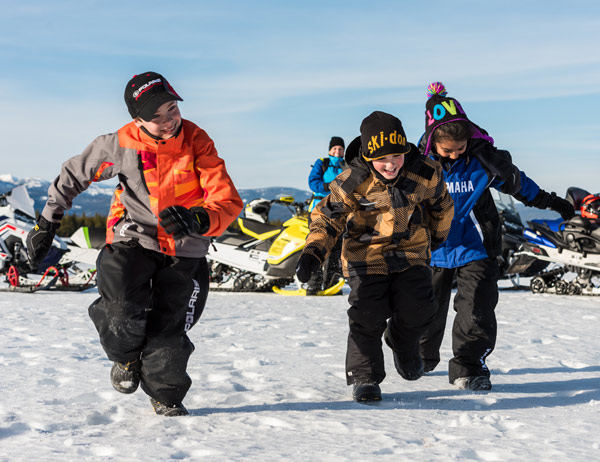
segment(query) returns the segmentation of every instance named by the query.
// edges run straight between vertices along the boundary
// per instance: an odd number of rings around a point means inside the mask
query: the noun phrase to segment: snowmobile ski
[[[315,295],[319,296],[326,296],[335,295],[339,293],[343,287],[345,283],[345,279],[340,278],[338,282],[332,286],[324,290],[320,291]],[[287,290],[274,286],[273,289],[274,292],[281,295],[292,296],[306,296],[306,289],[301,288],[294,290]]]

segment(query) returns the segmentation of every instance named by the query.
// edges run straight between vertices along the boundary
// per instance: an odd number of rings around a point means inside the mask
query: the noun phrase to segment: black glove
[[[159,212],[159,223],[168,234],[172,234],[174,239],[179,239],[192,234],[203,234],[208,231],[210,225],[210,221],[207,211],[202,207],[193,207],[189,209],[182,206],[171,206]]]
[[[302,254],[299,259],[296,269],[296,274],[300,282],[306,283],[310,280],[311,276],[321,265],[319,261],[315,256],[308,254]]]
[[[31,266],[35,268],[47,255],[52,245],[56,231],[60,225],[60,223],[52,223],[48,221],[42,216],[40,216],[36,225],[28,234],[26,240],[26,247]]]
[[[575,216],[575,210],[570,202],[555,196],[550,202],[550,208],[556,212],[560,213],[563,220],[567,221]]]
[[[575,214],[574,208],[571,203],[566,200],[556,196],[553,192],[549,203],[548,207],[553,210],[557,212],[561,215],[562,219],[566,221],[573,217]]]
[[[561,215],[562,219],[566,221],[573,217],[575,213],[573,206],[566,200],[556,196],[556,192],[549,193],[540,189],[539,193],[536,196],[530,203],[525,202],[527,206],[532,206],[537,208],[544,209],[548,208],[557,212]]]

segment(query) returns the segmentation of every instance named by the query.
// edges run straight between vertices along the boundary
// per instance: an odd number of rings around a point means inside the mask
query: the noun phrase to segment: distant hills
[[[105,215],[107,214],[115,183],[106,182],[94,183],[83,193],[75,199],[70,214],[92,216],[96,214]],[[32,178],[18,179],[10,175],[0,175],[0,194],[8,191],[18,185],[25,184],[34,203],[35,211],[41,211],[47,198],[47,191],[51,181],[38,178]],[[311,197],[311,191],[288,187],[267,187],[265,188],[239,189],[239,193],[245,203],[257,198],[274,199],[280,195],[292,195],[296,201],[301,202]],[[518,201],[516,205],[523,221],[525,222],[534,218],[541,218],[548,219],[558,217],[557,213],[547,210],[541,210],[525,206]],[[284,219],[290,214],[274,208],[269,219]]]
[[[117,183],[106,182],[94,183],[83,193],[74,200],[70,214],[92,216],[96,214],[107,215],[113,190]],[[7,192],[16,186],[23,184],[27,187],[30,196],[34,201],[34,207],[36,211],[41,211],[47,199],[47,191],[51,182],[37,177],[33,178],[18,179],[9,174],[0,175],[0,194]],[[274,199],[280,195],[292,195],[297,202],[307,200],[312,194],[308,191],[287,187],[266,187],[268,188],[239,189],[239,193],[245,203],[256,198]]]

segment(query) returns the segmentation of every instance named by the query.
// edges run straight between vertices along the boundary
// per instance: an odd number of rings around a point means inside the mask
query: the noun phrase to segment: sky
[[[105,0],[0,0],[0,126],[5,127],[0,173],[22,178],[35,176],[52,180],[66,159],[81,152],[96,136],[115,131],[130,120],[122,97],[125,84],[135,74],[150,70],[164,74],[184,100],[180,105],[183,116],[208,131],[238,188],[281,186],[308,189],[307,177],[316,158],[326,156],[331,136],[342,136],[348,144],[359,132],[360,122],[374,110],[388,111],[401,119],[409,140],[416,143],[424,130],[426,90],[429,83],[441,80],[474,122],[490,132],[499,148],[510,150],[515,164],[544,189],[563,195],[569,185],[600,192],[597,179],[600,168],[600,37],[600,4],[596,1],[431,1],[427,2],[332,0],[280,1],[146,1],[142,3]]]
[[[341,297],[287,297],[275,294],[210,292],[201,321],[188,333],[196,348],[187,367],[193,383],[184,400],[191,416],[167,418],[154,415],[147,396],[140,390],[131,395],[118,394],[109,383],[111,363],[106,358],[86,309],[98,296],[96,288],[82,293],[0,293],[0,462],[53,462],[210,461],[245,462],[284,461],[288,462],[411,461],[503,462],[592,461],[600,458],[600,337],[597,333],[600,316],[598,297],[533,294],[528,291],[501,290],[497,311],[499,331],[496,349],[487,359],[493,385],[491,392],[475,393],[459,390],[448,383],[448,361],[451,356],[450,327],[455,314],[450,310],[438,368],[418,381],[406,382],[395,372],[390,349],[384,346],[386,377],[381,384],[383,399],[379,404],[365,405],[353,402],[345,380],[344,365],[347,334],[347,289]]]

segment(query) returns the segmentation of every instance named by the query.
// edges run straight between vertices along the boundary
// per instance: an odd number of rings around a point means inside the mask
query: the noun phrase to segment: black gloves
[[[526,205],[542,209],[548,208],[557,212],[561,215],[562,219],[566,221],[573,217],[575,213],[573,206],[566,200],[556,196],[555,192],[549,193],[540,189],[539,193],[536,196],[530,203],[526,203]]]
[[[557,212],[561,215],[562,219],[566,221],[573,217],[575,214],[574,208],[571,203],[566,200],[556,196],[553,192],[551,196],[549,203],[549,208]]]
[[[208,231],[210,225],[210,221],[207,211],[202,207],[193,207],[189,209],[182,206],[172,206],[162,210],[159,214],[159,224],[164,228],[167,233],[172,234],[174,239],[179,239],[192,234],[203,234]]]
[[[59,227],[61,223],[52,223],[48,221],[42,216],[40,216],[36,225],[28,234],[26,240],[26,247],[31,266],[35,268],[47,255],[52,245],[56,231]]]
[[[296,274],[299,281],[303,283],[307,283],[310,279],[312,274],[317,271],[321,264],[318,259],[314,256],[309,254],[302,254],[299,259],[296,269]]]

